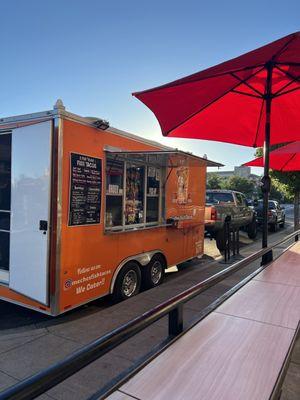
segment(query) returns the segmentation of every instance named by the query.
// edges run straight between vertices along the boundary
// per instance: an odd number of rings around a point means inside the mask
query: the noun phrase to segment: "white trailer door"
[[[12,130],[12,151],[11,160],[12,164],[11,209],[10,254],[10,264],[9,285],[11,289],[27,296],[45,305],[49,304],[49,286],[48,253],[50,184],[51,148],[51,120],[40,123]]]

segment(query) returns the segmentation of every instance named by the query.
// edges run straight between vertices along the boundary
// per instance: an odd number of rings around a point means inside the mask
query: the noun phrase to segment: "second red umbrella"
[[[300,171],[300,141],[294,142],[287,145],[279,148],[270,152],[270,158],[269,162],[270,168],[276,170],[285,172],[294,171]],[[264,163],[263,157],[259,157],[242,165],[245,165],[243,166],[263,167]]]

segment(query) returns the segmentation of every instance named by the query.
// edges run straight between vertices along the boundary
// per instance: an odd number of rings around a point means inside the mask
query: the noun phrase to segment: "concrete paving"
[[[183,264],[178,271],[167,274],[165,282],[157,288],[143,292],[134,298],[119,304],[111,304],[109,299],[102,299],[55,318],[49,317],[30,310],[0,301],[0,391],[21,380],[60,360],[77,349],[175,295],[227,267],[222,261],[221,255],[216,248],[215,242],[205,239],[205,256],[201,259]],[[146,354],[159,342],[165,340],[167,333],[167,318],[164,318],[126,342],[86,368],[40,397],[42,399],[86,399],[100,388],[128,368],[132,367],[137,360]],[[184,308],[185,324],[218,297],[257,267],[257,262],[227,279],[186,304]],[[294,380],[300,377],[299,344],[292,360],[284,388],[283,396],[284,400],[293,400],[300,397],[299,389]],[[245,235],[241,235],[241,255],[245,257],[260,248],[259,239],[255,242],[249,240]],[[277,240],[291,231],[291,225],[286,228],[270,235],[270,242]]]

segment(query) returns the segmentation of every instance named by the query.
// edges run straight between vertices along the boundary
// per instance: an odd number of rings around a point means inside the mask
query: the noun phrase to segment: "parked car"
[[[249,238],[254,239],[257,234],[257,228],[256,213],[254,209],[248,206],[246,199],[243,193],[229,190],[215,190],[206,190],[205,226],[205,229],[207,234],[216,239],[216,243],[219,250],[222,251],[225,249],[225,233],[224,235],[225,218],[230,217],[232,226],[244,229],[248,234]]]
[[[280,205],[278,201],[274,200],[269,200],[268,207],[268,225],[270,230],[274,232],[278,229],[278,226],[282,228],[284,227],[285,223],[285,211],[284,207]],[[257,221],[258,225],[262,225],[263,219],[263,200],[258,200],[256,207],[255,205],[255,209],[257,216]]]

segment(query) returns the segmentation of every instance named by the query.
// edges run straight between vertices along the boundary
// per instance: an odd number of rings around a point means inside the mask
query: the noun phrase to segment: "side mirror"
[[[258,206],[258,201],[256,198],[253,202],[253,206],[256,207]]]

